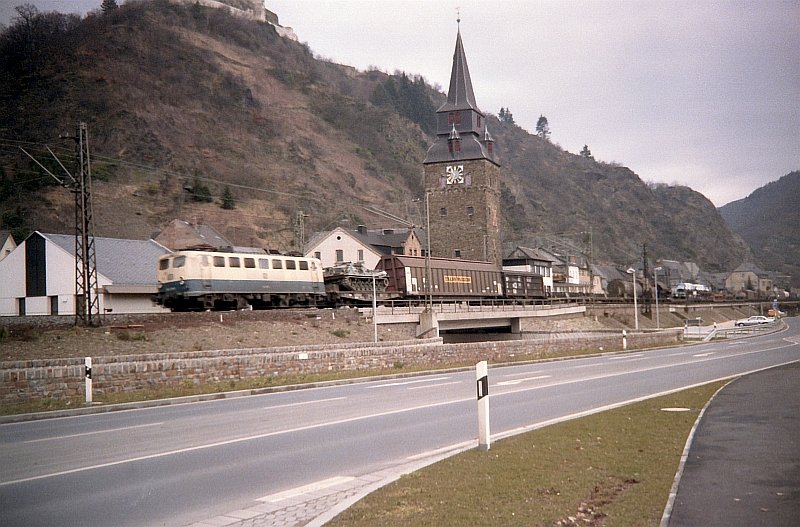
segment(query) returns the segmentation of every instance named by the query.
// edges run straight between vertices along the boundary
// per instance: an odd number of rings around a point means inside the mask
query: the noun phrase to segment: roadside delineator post
[[[85,357],[85,396],[86,404],[92,404],[92,357]]]
[[[625,329],[623,329],[622,332],[622,345],[623,351],[626,351],[627,349],[627,334]]]
[[[490,429],[489,410],[488,387],[488,366],[487,361],[482,361],[476,364],[477,393],[478,409],[479,439],[479,450],[489,450],[490,446]]]

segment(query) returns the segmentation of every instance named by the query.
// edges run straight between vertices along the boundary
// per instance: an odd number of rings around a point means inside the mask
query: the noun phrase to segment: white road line
[[[148,424],[136,425],[125,427],[110,429],[88,432],[66,435],[43,438],[24,441],[25,444],[32,443],[78,437],[99,434],[106,433],[110,433],[127,430],[139,428],[163,425],[165,422],[157,422]]]
[[[472,445],[476,444],[477,439],[467,441],[447,446],[441,448],[420,453],[415,455],[409,456],[405,459],[412,461],[427,458],[455,450],[459,450]]]
[[[385,383],[367,387],[367,389],[383,388],[388,387],[400,386],[410,384],[414,384],[445,380],[452,378],[448,376],[446,377],[440,377],[407,381],[400,381]]]
[[[450,381],[452,382],[439,383],[430,385],[411,387],[407,388],[407,390],[416,390],[425,389],[443,386],[457,384],[462,384],[462,381]]]
[[[542,370],[538,370],[534,371],[531,371],[521,372],[510,374],[503,374],[499,376],[501,377],[519,377],[525,375],[532,375],[542,373]]]
[[[607,357],[608,358],[605,360],[614,361],[634,359],[646,356],[645,355],[641,353],[637,354],[625,354]]]
[[[273,494],[257,499],[256,501],[275,503],[288,499],[297,497],[329,488],[334,486],[353,481],[356,477],[348,476],[337,476],[285,491]]]
[[[341,397],[330,398],[301,402],[284,404],[280,405],[268,406],[261,408],[266,410],[273,409],[290,407],[321,403],[345,399],[347,398],[343,396]]]
[[[709,352],[705,353],[697,354],[692,355],[692,357],[705,357],[716,354],[714,353],[716,352]]]
[[[552,377],[549,375],[541,375],[537,376],[525,378],[506,381],[503,381],[496,383],[496,386],[510,386],[519,384],[523,382],[528,381],[537,380]]]

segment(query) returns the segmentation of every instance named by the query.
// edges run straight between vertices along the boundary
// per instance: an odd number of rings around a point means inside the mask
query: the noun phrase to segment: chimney
[[[357,227],[357,231],[359,234],[366,235],[367,233],[367,227],[364,225],[358,225]]]

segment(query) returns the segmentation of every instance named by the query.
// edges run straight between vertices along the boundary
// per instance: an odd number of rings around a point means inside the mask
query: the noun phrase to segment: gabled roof
[[[762,278],[768,278],[768,273],[754,264],[755,263],[743,263],[732,272],[751,272]]]
[[[555,261],[551,255],[537,248],[533,248],[520,246],[517,246],[508,256],[506,259],[527,259],[551,262]]]
[[[126,284],[132,285],[137,284],[148,285],[157,283],[156,271],[158,258],[164,254],[168,254],[172,251],[152,240],[133,240],[95,237],[94,242],[97,265],[97,272],[110,279],[115,285]],[[52,242],[74,257],[75,253],[75,235],[35,233]]]
[[[402,248],[404,244],[412,234],[416,235],[415,229],[407,228],[395,228],[393,229],[362,229],[350,232],[356,237],[360,239],[364,242],[375,247]]]
[[[373,252],[376,256],[380,257],[381,253],[377,249],[367,242],[357,236],[355,232],[339,227],[337,227],[331,231],[324,231],[315,233],[306,245],[306,249],[304,250],[304,254],[309,254],[325,240],[335,233],[339,233],[350,238],[367,249]]]
[[[0,246],[4,245],[6,241],[7,241],[10,237],[13,242],[13,238],[10,232],[5,230],[0,230]]]

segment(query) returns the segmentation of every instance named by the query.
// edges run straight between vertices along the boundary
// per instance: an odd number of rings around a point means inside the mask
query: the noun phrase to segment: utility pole
[[[77,125],[77,135],[76,140],[78,152],[79,171],[76,188],[72,189],[75,195],[75,224],[76,290],[76,322],[80,321],[86,325],[98,325],[100,321],[94,230],[91,188],[91,171],[87,124],[82,122]]]
[[[25,150],[20,149],[49,175],[74,194],[75,200],[75,309],[75,321],[84,325],[99,325],[100,317],[92,205],[91,186],[91,171],[89,149],[88,132],[86,123],[81,122],[77,124],[76,136],[60,136],[64,138],[75,139],[77,148],[78,174],[75,178],[48,147],[48,150],[70,179],[68,180],[56,176]]]
[[[304,215],[303,211],[297,211],[294,226],[295,246],[301,254],[304,254],[305,237],[304,232],[304,219],[309,216],[305,214]]]
[[[643,275],[645,278],[643,290],[643,299],[642,314],[651,314],[651,303],[652,293],[649,284],[649,268],[646,244],[643,244],[643,252],[642,256],[643,262]]]

